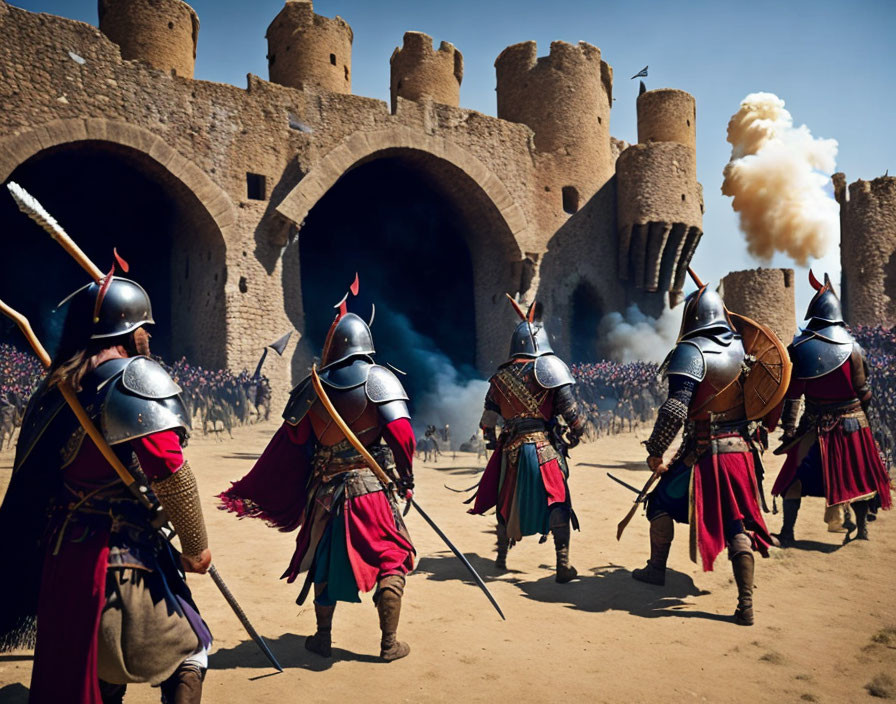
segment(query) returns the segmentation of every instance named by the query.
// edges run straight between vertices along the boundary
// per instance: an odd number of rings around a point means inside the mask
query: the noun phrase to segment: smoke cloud
[[[488,382],[479,378],[475,369],[467,365],[456,366],[431,338],[416,331],[407,316],[385,305],[379,305],[377,310],[373,331],[378,350],[382,342],[383,355],[377,355],[379,363],[391,362],[407,374],[399,377],[410,393],[410,407],[413,425],[418,437],[422,436],[427,425],[434,425],[440,429],[450,424],[452,447],[456,447],[477,433],[485,396],[488,390]]]
[[[657,320],[642,313],[637,305],[632,304],[624,313],[612,312],[603,317],[598,329],[598,333],[603,353],[609,360],[622,363],[641,361],[661,363],[677,339],[680,326],[680,309],[665,309]]]
[[[804,124],[796,128],[783,100],[770,93],[754,93],[747,96],[728,124],[727,140],[732,144],[731,158],[724,170],[723,195],[733,196],[733,207],[740,217],[740,226],[746,237],[749,253],[767,262],[776,250],[786,253],[804,267],[810,258],[821,258],[839,233],[839,207],[826,190],[834,170],[838,144],[836,140],[815,138]]]

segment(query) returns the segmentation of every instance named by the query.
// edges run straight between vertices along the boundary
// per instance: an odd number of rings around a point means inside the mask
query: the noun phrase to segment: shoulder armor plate
[[[147,357],[140,356],[130,359],[124,369],[121,379],[121,383],[126,390],[144,398],[155,399],[166,399],[181,393],[182,389],[170,376],[160,364]]]
[[[385,424],[391,423],[393,421],[402,418],[406,418],[410,421],[410,415],[406,401],[397,398],[396,400],[388,401],[377,406],[380,415]]]
[[[568,367],[560,358],[553,354],[548,354],[536,358],[534,366],[534,373],[536,381],[542,388],[551,389],[562,386],[576,383]]]
[[[721,390],[726,387],[737,378],[742,372],[745,359],[745,353],[740,336],[731,335],[722,340],[711,337],[699,337],[692,340],[699,348],[703,355],[705,366],[705,380],[715,389]]]
[[[317,398],[315,393],[309,375],[293,389],[282,416],[284,420],[292,425],[297,425],[304,417]]]
[[[687,340],[677,344],[667,357],[663,364],[664,375],[677,374],[693,379],[698,382],[703,380],[706,375],[706,365],[702,350],[695,340]]]
[[[395,400],[408,401],[408,395],[396,375],[387,368],[377,365],[371,365],[365,388],[368,399],[373,403],[380,404]]]
[[[811,331],[805,331],[795,338],[790,348],[791,357],[794,365],[793,374],[797,379],[814,379],[825,375],[840,367],[852,354],[854,347],[854,343],[850,337],[849,342],[835,343],[816,335]]]
[[[147,358],[138,357],[128,361],[119,377],[106,380],[101,383],[100,403],[100,424],[104,437],[111,446],[166,430],[178,430],[188,434],[191,425],[189,415],[179,394],[180,388],[157,363]],[[135,362],[137,366],[128,374]]]

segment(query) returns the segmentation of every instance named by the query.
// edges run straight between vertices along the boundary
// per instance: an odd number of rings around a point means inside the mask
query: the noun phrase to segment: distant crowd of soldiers
[[[183,357],[172,365],[158,360],[183,390],[182,396],[193,421],[194,432],[201,430],[203,434],[215,433],[217,437],[224,432],[231,434],[233,427],[270,419],[271,382],[264,375],[254,379],[245,369],[237,375],[228,370],[212,370],[188,363]],[[44,377],[44,369],[34,355],[5,343],[0,343],[0,449],[12,447],[15,432],[21,422],[27,402]]]
[[[581,412],[585,417],[585,439],[595,440],[609,435],[636,430],[653,422],[658,408],[666,396],[666,383],[658,375],[659,369],[657,364],[645,362],[621,363],[603,361],[595,363],[577,363],[570,367],[576,382],[573,390]]]
[[[896,329],[878,326],[854,326],[851,333],[865,350],[867,362],[870,368],[870,380],[874,400],[869,411],[869,419],[879,448],[884,456],[885,464],[889,467],[896,465]]]

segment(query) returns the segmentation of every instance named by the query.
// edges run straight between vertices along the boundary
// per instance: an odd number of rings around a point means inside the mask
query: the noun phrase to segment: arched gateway
[[[341,298],[355,271],[361,272],[362,290],[378,305],[379,326],[389,330],[388,336],[412,342],[421,355],[439,353],[457,367],[467,366],[488,373],[505,356],[513,317],[503,295],[527,289],[530,274],[517,239],[527,228],[526,219],[500,180],[469,153],[447,141],[401,128],[353,135],[323,158],[278,205],[277,212],[299,226],[298,243],[284,255],[284,292],[288,316],[303,325],[312,347],[319,346],[333,313],[330,306]],[[433,368],[406,354],[403,361],[411,368],[435,373]]]
[[[113,246],[130,263],[132,276],[147,288],[153,301],[157,328],[154,333],[153,350],[171,360],[185,354],[191,361],[215,368],[227,365],[227,331],[224,288],[227,276],[225,235],[235,222],[231,200],[209,177],[153,133],[130,124],[100,119],[58,121],[0,141],[0,181],[16,180],[33,193],[103,270],[111,266]],[[50,315],[58,301],[88,278],[48,236],[39,235],[34,224],[17,211],[12,199],[4,194],[0,201],[0,238],[4,253],[0,266],[4,286],[3,297],[31,317],[40,336],[52,344],[61,323]],[[15,339],[13,331],[4,326],[2,338]]]

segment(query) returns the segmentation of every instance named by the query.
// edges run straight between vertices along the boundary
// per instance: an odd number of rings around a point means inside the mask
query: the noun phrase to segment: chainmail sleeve
[[[579,412],[578,405],[572,392],[572,385],[567,384],[555,390],[554,403],[554,410],[555,414],[562,416],[567,425],[572,436],[579,437],[584,433],[585,423],[584,417]]]
[[[677,374],[670,374],[668,378],[669,384],[669,396],[659,409],[656,421],[650,437],[644,444],[650,456],[655,457],[662,457],[674,440],[687,418],[689,406],[698,383],[693,379]]]
[[[180,540],[183,554],[189,557],[198,557],[208,546],[208,539],[199,498],[197,483],[189,464],[185,461],[182,467],[165,479],[150,482],[150,486],[158,498]]]

